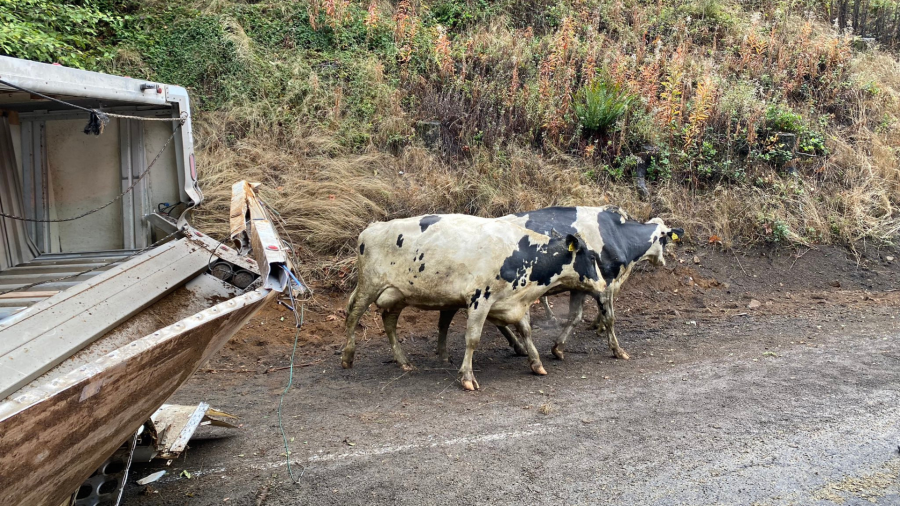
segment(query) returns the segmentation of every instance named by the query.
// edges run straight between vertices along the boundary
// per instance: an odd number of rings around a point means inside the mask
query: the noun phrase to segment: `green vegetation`
[[[581,88],[575,96],[574,111],[581,124],[584,133],[589,136],[594,134],[605,133],[623,117],[633,99],[615,83],[611,83],[601,80],[597,80]]]
[[[293,2],[225,0],[69,0],[0,0],[0,18],[11,28],[0,33],[0,51],[17,56],[182,84],[194,94],[200,168],[208,202],[198,218],[207,226],[224,226],[230,182],[239,176],[261,180],[310,259],[322,259],[323,269],[347,264],[353,238],[369,221],[427,212],[460,212],[494,215],[548,205],[618,203],[640,218],[658,214],[685,227],[696,240],[715,235],[723,244],[894,241],[900,228],[900,165],[894,146],[900,145],[900,66],[892,55],[896,2],[757,2],[665,0],[661,2],[580,0],[305,0]],[[631,184],[631,174],[646,159],[652,199],[644,203]],[[859,43],[843,28],[869,22],[882,49]]]
[[[0,0],[0,53],[45,62],[56,62],[79,68],[94,68],[100,66],[114,54],[113,48],[121,34],[135,18],[121,11],[120,6],[114,0],[109,2],[88,0],[80,1],[18,0]]]

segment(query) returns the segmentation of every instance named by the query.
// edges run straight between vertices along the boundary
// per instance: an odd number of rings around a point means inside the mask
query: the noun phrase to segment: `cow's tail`
[[[349,315],[351,309],[354,305],[356,301],[358,290],[358,285],[351,293],[348,300],[346,311]]]

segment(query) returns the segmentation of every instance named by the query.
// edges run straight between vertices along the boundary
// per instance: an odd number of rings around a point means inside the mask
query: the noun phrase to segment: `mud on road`
[[[664,269],[647,267],[633,276],[617,302],[617,335],[633,360],[617,360],[587,327],[597,308],[588,302],[585,321],[567,344],[565,361],[554,360],[548,350],[558,329],[534,306],[535,338],[549,376],[532,375],[526,358],[514,355],[496,329],[487,329],[474,359],[480,392],[463,392],[454,378],[463,353],[464,316],[455,319],[448,341],[455,367],[440,363],[435,355],[437,314],[406,310],[398,327],[405,349],[418,370],[404,374],[394,362],[379,322],[370,311],[363,321],[366,338],[360,340],[354,369],[340,368],[344,297],[320,295],[307,308],[298,347],[293,387],[284,398],[284,428],[299,483],[290,483],[276,410],[289,373],[285,369],[294,335],[291,314],[279,306],[267,308],[175,394],[174,402],[203,402],[239,416],[241,427],[222,439],[193,441],[187,454],[167,466],[136,464],[126,491],[126,504],[674,504],[900,504],[900,275],[895,252],[871,250],[857,259],[838,249],[763,252],[741,255],[680,247]],[[133,481],[163,467],[169,474],[147,488]],[[567,298],[553,298],[555,314],[565,316]]]

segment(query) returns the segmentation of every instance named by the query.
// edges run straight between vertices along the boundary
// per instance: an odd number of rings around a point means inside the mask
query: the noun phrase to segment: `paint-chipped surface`
[[[295,386],[285,397],[284,424],[294,461],[306,468],[298,486],[289,484],[275,409],[288,375],[284,367],[294,334],[285,308],[269,307],[246,326],[206,370],[195,375],[175,396],[175,403],[201,398],[242,418],[233,438],[195,443],[149,494],[130,482],[126,504],[254,504],[265,494],[263,505],[324,504],[703,504],[766,505],[900,504],[898,473],[900,433],[900,300],[898,267],[873,251],[859,262],[827,247],[796,257],[723,254],[681,246],[666,268],[641,268],[622,291],[618,312],[619,339],[632,355],[632,361],[615,360],[586,327],[597,310],[591,302],[562,362],[549,357],[549,345],[558,331],[534,305],[535,338],[549,376],[533,376],[524,357],[515,356],[495,329],[487,327],[474,363],[483,390],[467,394],[455,383],[456,367],[441,364],[434,355],[438,314],[411,310],[403,314],[399,327],[408,356],[419,369],[406,374],[390,361],[391,351],[372,312],[363,317],[367,342],[360,344],[357,364],[351,371],[340,368],[343,297],[319,296],[318,306],[308,306],[298,352]],[[450,355],[456,365],[462,355],[465,318],[458,315],[449,333]],[[566,297],[551,298],[557,316],[565,316]],[[135,475],[144,476],[157,468],[144,466]],[[184,468],[194,476],[189,480],[179,475]]]

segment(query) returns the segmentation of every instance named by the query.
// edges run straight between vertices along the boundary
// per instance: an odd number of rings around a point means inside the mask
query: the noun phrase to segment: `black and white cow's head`
[[[546,244],[533,243],[530,236],[523,236],[519,242],[517,250],[504,260],[498,277],[511,283],[513,289],[531,282],[546,286],[557,280],[570,265],[577,277],[568,275],[564,284],[573,288],[588,290],[601,290],[605,285],[598,268],[599,254],[589,248],[579,234],[569,234],[562,236],[553,229]]]
[[[566,251],[572,255],[573,268],[579,279],[579,283],[585,284],[586,288],[597,289],[602,289],[605,285],[599,273],[599,267],[600,257],[599,253],[589,248],[583,239],[580,234],[568,234],[563,239],[555,230],[551,232],[551,243],[564,241]],[[598,283],[603,286],[596,286]]]
[[[680,241],[680,239],[684,234],[684,230],[680,228],[673,229],[665,225],[662,219],[657,217],[648,221],[645,225],[656,225],[656,229],[651,233],[650,240],[651,244],[649,248],[642,258],[648,260],[655,265],[665,265],[665,260],[664,256],[666,246],[669,240],[676,242]]]

